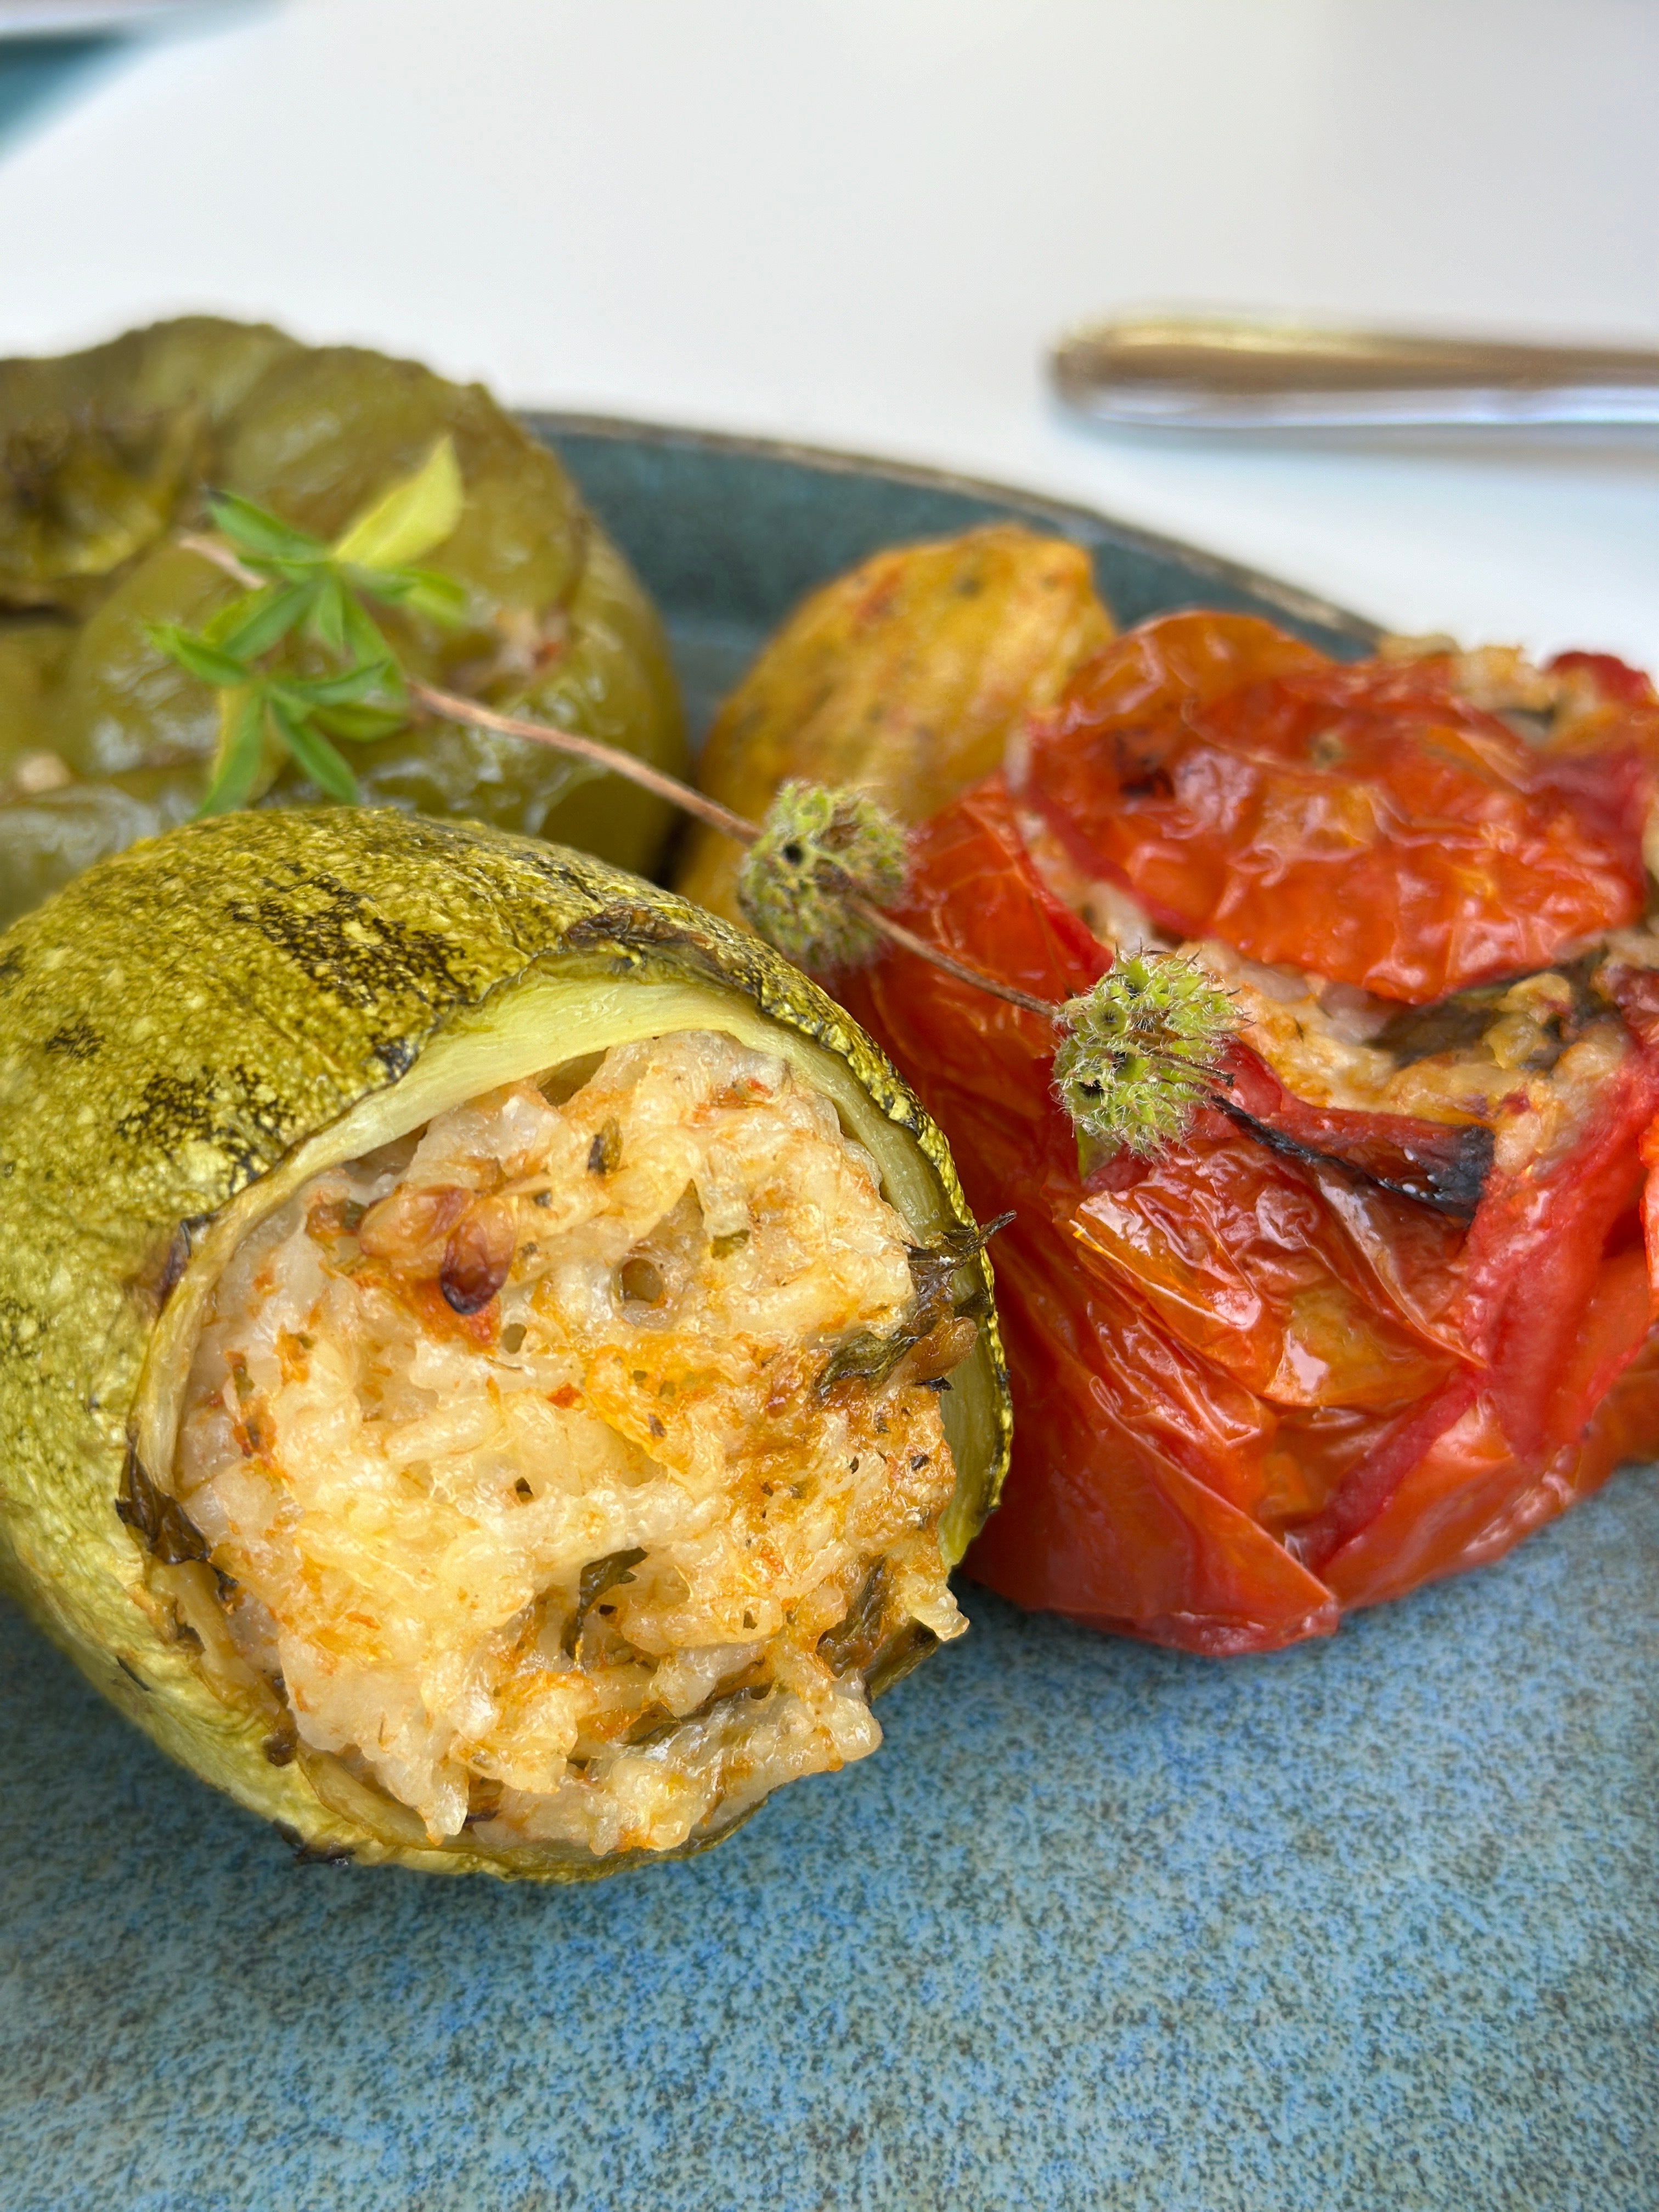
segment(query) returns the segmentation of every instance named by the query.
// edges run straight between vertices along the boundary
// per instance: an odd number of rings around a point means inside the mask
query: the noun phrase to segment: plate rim
[[[972,474],[798,441],[584,411],[523,406],[512,412],[533,434],[555,444],[565,435],[782,462],[827,475],[884,478],[912,488],[944,491],[1006,507],[1077,542],[1098,542],[1103,533],[1130,552],[1173,562],[1217,584],[1262,599],[1296,620],[1342,633],[1373,649],[1388,633],[1385,626],[1332,599],[1181,538],[1147,529],[1098,507]]]

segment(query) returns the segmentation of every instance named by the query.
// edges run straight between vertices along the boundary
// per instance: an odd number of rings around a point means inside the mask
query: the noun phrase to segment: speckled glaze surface
[[[1332,1644],[1222,1665],[1109,1641],[965,1591],[974,1632],[884,1701],[885,1748],[865,1765],[787,1790],[717,1855],[556,1893],[292,1863],[275,1834],[166,1763],[13,1613],[0,1610],[0,2198],[5,2212],[820,2212],[1097,2207],[1106,2212],[1651,2212],[1659,2201],[1659,1496],[1651,1471],[1632,1472],[1497,1567],[1352,1621]],[[1324,643],[1362,642],[1364,626],[1042,504],[739,447],[564,425],[560,442],[664,602],[694,691],[714,693],[799,591],[877,544],[1005,512],[1046,514],[1092,543],[1109,595],[1124,615],[1218,597],[1293,615]]]

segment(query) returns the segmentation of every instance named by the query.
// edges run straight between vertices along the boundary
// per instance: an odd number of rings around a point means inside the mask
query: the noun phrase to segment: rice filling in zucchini
[[[342,808],[255,811],[204,820],[99,864],[0,936],[0,1583],[158,1746],[270,1821],[301,1858],[564,1882],[702,1848],[724,1837],[781,1781],[848,1765],[879,1743],[869,1702],[961,1626],[945,1581],[994,1501],[1008,1458],[1009,1414],[988,1259],[939,1133],[871,1041],[816,987],[755,938],[592,857],[472,826]]]
[[[865,1680],[884,1645],[960,1632],[939,1533],[957,1480],[937,1385],[974,1346],[972,1320],[921,1316],[906,1224],[882,1196],[874,1163],[785,1060],[705,1030],[634,1042],[451,1108],[409,1136],[314,1176],[246,1237],[218,1279],[191,1365],[171,1489],[208,1546],[210,1565],[173,1569],[173,1594],[200,1633],[204,1598],[229,1629],[222,1662],[264,1678],[304,1747],[332,1755],[418,1815],[434,1845],[470,1830],[486,1848],[562,1842],[602,1853],[672,1849],[731,1820],[783,1782],[863,1758],[881,1741]],[[889,1372],[844,1355],[866,1338],[892,1346]]]

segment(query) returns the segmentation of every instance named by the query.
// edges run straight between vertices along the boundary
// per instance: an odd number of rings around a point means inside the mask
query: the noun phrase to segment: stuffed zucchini
[[[945,1580],[1000,1485],[1009,1422],[986,1261],[941,1137],[877,1049],[831,1001],[757,940],[585,855],[477,828],[346,809],[234,815],[191,825],[102,863],[0,937],[0,1573],[93,1681],[175,1758],[279,1826],[305,1854],[566,1881],[714,1841],[781,1782],[864,1756],[880,1739],[868,1697],[962,1626]]]

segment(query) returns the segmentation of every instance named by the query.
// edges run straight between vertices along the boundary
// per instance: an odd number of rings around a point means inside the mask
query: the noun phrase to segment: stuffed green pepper
[[[379,610],[383,630],[404,672],[501,712],[531,714],[615,744],[677,774],[685,760],[681,714],[662,629],[645,592],[551,453],[483,392],[359,348],[308,348],[270,328],[197,317],[142,330],[77,356],[0,362],[0,927],[100,858],[192,817],[208,790],[222,732],[216,695],[167,655],[166,629],[210,625],[240,589],[203,551],[210,493],[234,493],[320,539],[347,543],[355,526],[442,447],[457,471],[458,511],[427,550],[455,599],[445,620],[413,601]],[[636,870],[653,867],[671,822],[664,802],[611,776],[593,778],[536,744],[432,716],[374,743],[340,742],[366,802],[560,840]],[[322,794],[313,774],[276,748],[251,796],[264,807],[314,804]]]
[[[565,1880],[714,1842],[781,1783],[863,1758],[880,1741],[870,1697],[963,1626],[946,1579],[1000,1485],[1009,1423],[986,1260],[940,1135],[876,1048],[823,994],[758,940],[586,855],[481,829],[346,809],[233,815],[191,825],[100,864],[0,937],[0,1565],[5,1583],[95,1684],[172,1755],[279,1826],[305,1855]]]

